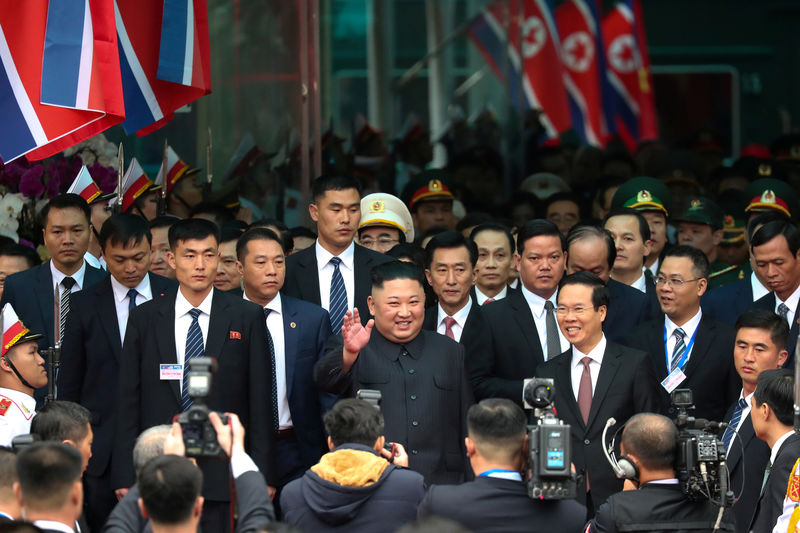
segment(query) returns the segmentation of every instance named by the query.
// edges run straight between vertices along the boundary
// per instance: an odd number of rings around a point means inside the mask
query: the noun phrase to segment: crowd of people
[[[800,317],[800,213],[791,165],[755,151],[728,167],[708,168],[709,181],[670,176],[638,177],[635,158],[603,157],[596,182],[576,181],[586,154],[577,152],[570,173],[538,172],[523,181],[506,210],[485,209],[491,198],[472,204],[450,169],[412,170],[399,194],[364,191],[362,182],[345,172],[316,177],[307,210],[315,228],[289,228],[278,219],[243,220],[238,202],[209,201],[191,171],[175,177],[165,199],[152,181],[122,191],[128,210],[114,213],[115,201],[84,181],[50,200],[40,213],[47,261],[22,244],[0,246],[2,344],[0,352],[0,516],[6,521],[26,521],[45,531],[79,532],[204,531],[701,531],[772,532],[798,510],[800,438],[793,429],[793,372]],[[526,482],[530,473],[525,386],[533,377],[553,380],[555,413],[570,429],[570,448],[577,489],[575,499],[531,499]],[[670,394],[679,388],[692,390],[692,417],[724,423],[717,437],[725,455],[735,504],[722,512],[714,502],[687,499],[679,484],[676,409]],[[177,415],[198,406],[208,406],[221,457],[189,457]],[[191,362],[213,358],[211,388],[201,397],[192,392]],[[603,432],[612,417],[621,428],[620,469],[607,460]],[[536,161],[556,171],[564,151],[539,150]]]

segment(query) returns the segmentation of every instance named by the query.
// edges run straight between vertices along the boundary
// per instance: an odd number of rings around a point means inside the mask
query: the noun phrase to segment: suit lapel
[[[299,285],[303,293],[303,299],[317,305],[321,305],[321,300],[319,278],[316,254],[316,243],[308,248],[309,252],[301,256],[296,265],[300,267],[297,276]]]
[[[591,406],[587,427],[591,425],[596,417],[608,390],[613,381],[620,366],[619,357],[620,353],[618,349],[612,346],[607,345],[606,349],[598,376],[597,382],[592,396],[593,400]]]
[[[528,345],[530,351],[540,353],[543,360],[544,358],[542,352],[540,339],[539,339],[535,322],[530,307],[521,292],[521,290],[512,295],[508,295],[509,301],[511,306],[514,310],[513,314],[514,318],[518,323]]]
[[[39,266],[38,279],[39,290],[35,291],[37,296],[38,303],[45,328],[54,324],[55,295],[52,275],[50,269],[50,260]],[[44,331],[46,337],[50,340],[49,344],[51,347],[54,343],[54,329],[50,327],[50,331]]]
[[[284,335],[284,358],[285,376],[287,391],[287,398],[291,398],[293,379],[295,368],[295,356],[299,342],[299,333],[297,323],[300,319],[295,310],[291,302],[286,298],[282,298],[283,321]],[[295,324],[294,328],[291,324]]]
[[[572,354],[572,347],[566,353],[559,357],[557,371],[558,387],[563,390],[562,396],[566,405],[572,413],[574,419],[578,421],[582,428],[586,428],[572,388],[571,370]]]
[[[101,282],[92,289],[96,295],[95,301],[97,306],[96,311],[99,315],[99,319],[107,336],[115,358],[120,359],[122,346],[120,339],[120,334],[114,294],[111,282],[109,277]]]
[[[354,306],[358,307],[361,303],[366,301],[371,292],[370,272],[371,266],[371,261],[364,248],[358,245],[354,245]],[[369,317],[369,314],[365,308],[363,316]]]
[[[230,317],[226,311],[228,303],[221,292],[214,288],[213,291],[209,328],[204,352],[206,356],[212,357],[218,359],[222,356],[222,350],[226,337],[229,332]]]
[[[654,366],[658,371],[656,376],[659,381],[663,380],[668,374],[668,370],[666,360],[664,339],[665,317],[661,320],[655,321],[653,326],[648,336],[651,347],[648,351],[651,357],[655,357]]]
[[[707,317],[702,317],[698,326],[694,344],[685,367],[684,368],[684,373],[688,377],[692,375],[697,368],[701,365],[704,358],[710,347],[714,334],[714,327]]]
[[[175,331],[175,296],[167,298],[162,298],[158,300],[158,312],[161,318],[156,325],[158,331],[156,335],[156,341],[158,348],[158,363],[177,363],[177,357]],[[181,401],[180,387],[177,380],[167,380],[179,405]]]
[[[748,444],[755,436],[754,430],[750,416],[749,415],[742,421],[738,430],[738,434],[741,441],[741,446],[736,445],[732,445],[726,459],[731,473],[735,469],[742,458],[742,450],[747,448]]]

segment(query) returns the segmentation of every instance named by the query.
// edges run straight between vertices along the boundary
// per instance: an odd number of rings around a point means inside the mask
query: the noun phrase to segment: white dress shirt
[[[287,429],[293,426],[288,400],[288,392],[286,380],[286,362],[284,328],[281,296],[279,292],[265,307],[271,310],[270,314],[266,320],[266,325],[272,338],[275,358],[275,370],[277,390],[279,425],[279,429]],[[251,301],[245,294],[243,299]]]
[[[330,311],[330,299],[331,279],[335,269],[330,259],[335,256],[325,249],[316,240],[315,245],[319,279],[320,293],[320,301],[321,305],[326,311]],[[355,246],[352,242],[349,247],[337,256],[341,259],[340,268],[340,272],[342,276],[347,294],[347,310],[353,310],[354,306],[354,252]],[[367,310],[358,310],[363,313],[368,312]]]
[[[794,429],[790,429],[790,430],[777,439],[771,449],[770,461],[769,465],[773,465],[776,459],[778,453],[783,443],[791,436],[795,433]]]
[[[545,299],[531,292],[523,285],[521,285],[521,291],[525,299],[529,306],[534,319],[541,345],[544,359],[547,360],[547,356],[548,352],[547,345],[546,324]],[[566,351],[570,346],[569,342],[564,338],[559,326],[558,331],[560,344],[559,353]],[[558,290],[556,290],[548,300],[552,302],[554,306],[554,315],[557,305],[557,298]]]
[[[128,293],[130,289],[119,282],[112,275],[110,278],[113,292],[121,343],[125,336],[129,313],[129,300]],[[150,284],[149,272],[135,288],[138,294],[135,300],[137,306],[152,299],[152,292]]]
[[[789,308],[789,312],[787,314],[787,321],[790,327],[790,328],[797,316],[798,303],[800,303],[800,285],[798,288],[789,296],[785,302],[781,301],[776,292],[775,297],[775,306],[774,310],[777,315],[778,313],[778,308],[782,302],[784,304]]]
[[[492,298],[493,301],[501,300],[507,296],[508,288],[507,286],[504,286],[499,293],[495,297],[491,297],[481,292],[477,285],[475,287],[476,300],[478,305],[483,305],[487,299]]]
[[[756,276],[753,271],[751,274],[751,288],[753,295],[753,300],[754,302],[766,295],[771,291],[765,287],[761,283]]]
[[[667,338],[666,343],[665,362],[667,356],[671,359],[677,340],[674,334],[675,330],[679,327],[685,332],[684,343],[688,349],[686,353],[686,364],[688,362],[694,347],[694,342],[691,347],[689,345],[702,317],[702,311],[700,309],[694,316],[682,326],[677,326],[665,314],[665,323]],[[670,362],[666,362],[666,366],[669,368]]]
[[[466,320],[473,304],[470,296],[465,305],[451,317],[456,321],[452,328],[455,342],[460,342]],[[437,321],[437,332],[443,335],[446,335],[446,326],[444,321],[446,317],[450,316],[443,309],[440,303],[436,305],[438,310]]]
[[[105,270],[105,262],[102,258],[98,258],[94,256],[94,255],[87,251],[84,255],[84,261],[92,267]]]
[[[630,287],[637,289],[645,294],[647,290],[646,278],[644,272],[645,268],[642,269],[642,274]]]
[[[71,293],[80,291],[84,286],[84,280],[86,269],[86,262],[83,261],[80,268],[73,274],[71,276],[76,282],[71,289]],[[49,261],[53,283],[53,289],[59,288],[59,296],[61,291],[59,285],[68,276],[56,268],[52,260]]]
[[[189,311],[195,308],[184,296],[179,288],[177,292],[175,304],[175,338],[177,361],[178,364],[183,365],[185,359],[186,341],[189,329],[192,322],[192,318]],[[198,322],[202,333],[204,349],[207,344],[207,340],[210,318],[210,314],[214,290],[213,288],[197,308],[202,312],[198,317]],[[179,380],[179,388],[182,394],[182,380]]]
[[[751,400],[754,394],[755,393],[751,393],[745,397],[743,395],[743,389],[736,403],[744,397],[746,404],[742,410],[741,415],[736,427],[732,428],[737,434],[740,429],[746,418],[750,415],[751,407]],[[735,446],[731,444],[729,449],[726,453],[726,457],[728,453],[729,455],[731,449]],[[732,438],[735,440],[735,436]]]
[[[571,371],[570,369],[572,387],[575,398],[577,401],[581,379],[583,372],[584,366],[581,360],[585,357],[591,358],[589,365],[592,387],[592,394],[594,394],[596,387],[598,377],[607,343],[605,336],[603,335],[598,343],[588,354],[584,354],[573,345],[572,350]]]

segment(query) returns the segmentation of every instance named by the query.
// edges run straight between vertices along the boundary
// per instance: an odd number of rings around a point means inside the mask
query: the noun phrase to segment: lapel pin
[[[296,323],[291,321],[290,326],[292,329],[296,328]]]
[[[230,337],[230,339],[241,339],[241,333],[237,331],[232,331],[232,329],[229,333]]]

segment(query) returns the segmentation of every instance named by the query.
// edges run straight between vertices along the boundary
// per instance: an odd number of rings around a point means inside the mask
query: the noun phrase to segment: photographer
[[[467,417],[468,436],[466,440],[467,454],[477,478],[473,481],[457,486],[432,486],[420,506],[418,513],[420,518],[432,515],[455,519],[475,533],[494,532],[576,532],[581,530],[586,511],[583,506],[572,500],[533,500],[528,497],[527,489],[520,472],[526,469],[527,442],[526,435],[526,416],[522,409],[509,399],[486,399],[470,407]]]
[[[692,502],[684,495],[679,484],[674,467],[676,461],[678,430],[671,420],[663,416],[650,413],[641,413],[630,418],[622,433],[621,449],[623,456],[618,462],[629,461],[635,472],[635,479],[627,480],[625,490],[613,495],[599,508],[595,517],[585,531],[595,533],[614,533],[618,531],[692,531],[697,533],[714,531],[720,508],[710,501]],[[721,520],[718,531],[734,531],[733,519],[727,513]]]
[[[352,532],[394,531],[415,519],[418,505],[424,495],[424,480],[420,474],[404,468],[408,463],[408,457],[401,444],[389,443],[394,453],[384,450],[384,418],[380,411],[365,401],[358,399],[339,400],[324,418],[330,452],[326,454],[300,478],[289,483],[281,494],[281,506],[284,520],[307,531]],[[393,459],[391,464],[385,459]]]

